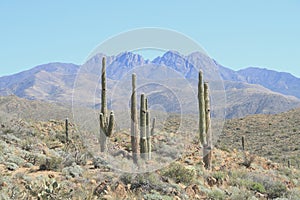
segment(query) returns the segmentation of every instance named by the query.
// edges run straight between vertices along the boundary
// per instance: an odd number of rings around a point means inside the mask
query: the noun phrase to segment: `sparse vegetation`
[[[17,119],[6,121],[1,121],[0,134],[0,199],[135,199],[228,199],[232,200],[247,199],[274,199],[279,198],[300,199],[300,171],[296,168],[299,162],[298,139],[299,134],[298,117],[299,111],[291,111],[270,117],[266,116],[253,116],[227,122],[225,133],[230,134],[220,137],[220,148],[213,149],[212,154],[213,160],[210,171],[206,170],[201,155],[202,151],[197,142],[190,145],[191,153],[181,157],[168,166],[150,173],[138,174],[116,173],[110,165],[102,158],[94,155],[85,146],[80,139],[81,134],[73,123],[69,121],[69,133],[67,142],[65,131],[65,120],[36,121]],[[132,151],[129,134],[129,129],[127,133],[115,131],[114,137],[109,138],[111,143],[117,143],[119,148],[130,156]],[[172,155],[173,145],[165,145],[161,152]],[[245,142],[245,151],[242,151],[241,138],[240,133],[247,136]],[[169,133],[178,119],[174,117],[169,124]],[[281,121],[283,117],[289,117],[290,121]],[[162,141],[173,142],[161,136]],[[153,151],[157,151],[157,146],[153,145]],[[154,135],[153,144],[158,139]],[[290,163],[289,168],[287,163],[288,159]],[[264,159],[261,155],[268,157]]]
[[[173,179],[176,183],[181,183],[190,184],[193,180],[195,177],[195,171],[191,169],[186,168],[185,166],[179,163],[172,163],[167,169],[163,171],[162,175]]]

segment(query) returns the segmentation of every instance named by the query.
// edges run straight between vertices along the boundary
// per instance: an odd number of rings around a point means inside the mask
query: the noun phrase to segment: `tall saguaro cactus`
[[[142,159],[151,159],[151,136],[154,131],[155,121],[156,120],[154,120],[152,129],[150,131],[150,113],[148,110],[148,100],[145,95],[146,94],[141,94],[140,103],[140,115],[139,128],[138,126],[137,105],[136,82],[136,74],[132,74],[132,85],[131,108],[131,144],[132,148],[133,160],[135,164],[138,164],[138,155],[140,154]]]
[[[107,148],[107,137],[110,137],[112,134],[114,126],[114,112],[113,114],[112,110],[108,119],[107,113],[106,84],[106,62],[105,57],[103,57],[102,61],[102,65],[101,84],[102,87],[101,92],[101,112],[99,117],[100,123],[100,146],[101,152],[105,152]]]
[[[131,142],[133,158],[133,162],[136,164],[138,163],[139,145],[139,141],[138,126],[137,107],[137,103],[136,84],[136,74],[132,74],[132,86],[131,105]]]
[[[206,130],[205,113],[205,108],[204,93],[203,76],[203,72],[201,71],[199,71],[198,84],[198,95],[199,113],[199,140],[201,145],[203,146],[206,139]]]
[[[146,128],[147,120],[147,101],[145,97],[145,94],[141,94],[140,111],[140,148],[141,158],[146,159],[146,153],[148,152],[147,145],[147,126]]]
[[[203,158],[204,164],[206,169],[211,169],[212,149],[212,137],[211,126],[211,122],[210,103],[210,97],[208,84],[206,81],[204,84],[204,90],[205,108],[205,113],[206,131],[206,141],[203,147]]]
[[[212,138],[211,125],[211,121],[210,114],[211,116],[210,109],[210,97],[208,84],[207,82],[203,83],[203,72],[199,70],[198,94],[199,114],[199,135],[200,145],[202,145],[203,149],[203,159],[204,165],[206,169],[210,169],[211,167],[211,161],[212,153],[211,155],[212,145]]]

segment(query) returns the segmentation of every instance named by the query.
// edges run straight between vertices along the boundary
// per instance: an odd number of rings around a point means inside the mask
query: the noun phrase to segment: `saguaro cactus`
[[[148,156],[149,161],[152,157],[152,137],[155,133],[155,126],[156,118],[153,118],[151,130],[150,127],[150,113],[148,110],[147,115],[147,120],[148,124],[147,128],[148,126],[147,135],[147,139],[148,155]]]
[[[139,145],[139,141],[138,126],[137,107],[137,103],[136,84],[136,74],[132,74],[132,86],[131,105],[131,141],[133,161],[136,165],[138,163]]]
[[[147,145],[147,126],[146,128],[147,120],[147,108],[145,94],[141,94],[140,109],[140,148],[141,158],[146,159],[146,153],[148,152]]]
[[[211,162],[212,152],[211,154],[212,146],[212,134],[211,130],[210,105],[209,89],[208,84],[207,82],[203,83],[203,72],[199,70],[198,94],[199,114],[199,138],[200,144],[203,148],[203,159],[204,165],[206,169],[210,169],[211,167]]]
[[[107,137],[110,137],[112,134],[114,126],[114,114],[112,110],[108,119],[107,112],[107,108],[106,89],[106,64],[105,57],[103,57],[102,61],[102,65],[101,84],[102,87],[101,92],[101,112],[99,117],[100,123],[100,146],[101,152],[105,152],[107,148]]]
[[[211,149],[212,151],[212,136],[211,127],[210,108],[210,104],[209,89],[207,81],[205,84],[204,82],[204,91],[205,109],[205,113],[206,131],[206,140],[203,147],[203,157],[204,165],[206,169],[211,169],[211,164],[212,154]]]
[[[204,93],[203,76],[203,72],[201,71],[199,71],[198,84],[198,95],[199,113],[199,139],[200,145],[202,145],[203,146],[206,139],[205,137],[206,133],[206,129],[205,114],[205,108]]]
[[[245,139],[243,135],[242,137],[242,149],[244,152],[245,148]]]
[[[68,118],[66,118],[65,121],[65,129],[66,141],[66,145],[69,141],[69,137],[68,130]]]

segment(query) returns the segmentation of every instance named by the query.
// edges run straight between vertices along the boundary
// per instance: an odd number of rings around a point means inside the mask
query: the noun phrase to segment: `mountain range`
[[[226,118],[242,117],[246,115],[263,113],[268,114],[282,112],[296,107],[300,107],[300,79],[288,73],[278,72],[266,69],[252,67],[237,71],[235,71],[221,65],[215,61],[200,53],[196,52],[185,56],[173,51],[168,51],[163,55],[151,60],[146,60],[140,55],[129,52],[124,52],[114,56],[106,56],[103,54],[97,54],[89,60],[82,66],[69,63],[51,63],[37,66],[29,70],[8,76],[0,77],[0,95],[4,96],[13,95],[31,100],[39,100],[58,103],[72,103],[72,97],[74,86],[81,92],[82,96],[81,101],[85,101],[89,105],[97,106],[101,100],[98,95],[93,99],[88,97],[96,94],[100,94],[99,84],[99,80],[102,62],[102,56],[106,57],[108,85],[109,96],[111,95],[110,91],[115,83],[125,78],[134,69],[138,69],[145,70],[140,74],[146,74],[144,79],[151,79],[168,77],[171,79],[179,75],[190,81],[192,87],[196,87],[197,83],[198,69],[194,66],[199,66],[204,72],[205,78],[210,81],[223,81],[226,97]],[[85,87],[80,87],[79,83],[84,83]],[[148,66],[143,68],[137,68],[140,66]],[[180,82],[175,83],[179,87]],[[171,74],[168,69],[172,70]]]

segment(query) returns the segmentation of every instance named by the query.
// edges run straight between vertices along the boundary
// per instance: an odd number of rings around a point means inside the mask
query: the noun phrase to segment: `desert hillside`
[[[202,152],[196,141],[188,146],[188,152],[161,169],[146,173],[138,174],[123,173],[114,169],[109,163],[93,154],[82,141],[82,132],[72,123],[68,123],[69,142],[66,142],[65,127],[65,121],[56,119],[40,121],[12,116],[9,121],[1,118],[0,139],[0,199],[214,199],[271,199],[282,198],[294,200],[300,198],[300,172],[297,165],[299,156],[299,110],[293,110],[289,112],[276,115],[257,115],[225,121],[224,135],[220,137],[213,152],[212,170],[208,171],[204,168],[201,156]],[[121,132],[115,132],[110,139],[111,144],[117,143],[119,148],[124,151],[130,153],[130,145],[129,138]],[[240,139],[243,135],[246,140],[245,152],[241,150]],[[156,137],[154,141],[167,140],[162,137]],[[287,163],[284,157],[292,161],[288,167]],[[170,126],[175,124],[171,121]]]
[[[241,137],[245,137],[245,149],[254,154],[262,156],[283,164],[288,165],[288,161],[292,165],[299,168],[300,164],[300,114],[300,109],[294,109],[287,112],[273,115],[251,115],[243,118],[227,120],[224,127],[223,132],[219,139],[217,146],[221,148],[238,149],[238,150],[242,149]]]

